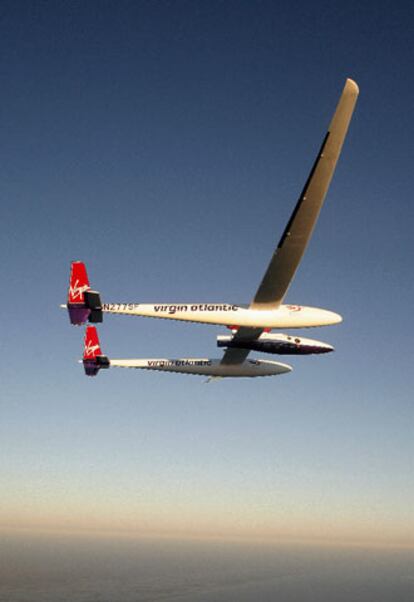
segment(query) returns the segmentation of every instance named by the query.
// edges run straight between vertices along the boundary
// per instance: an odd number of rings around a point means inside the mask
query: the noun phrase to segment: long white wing
[[[277,309],[281,303],[292,281],[312,233],[322,206],[337,163],[355,106],[359,91],[357,84],[353,80],[347,79],[337,107],[315,162],[294,210],[277,247],[272,257],[266,272],[250,307],[257,309]]]
[[[250,306],[253,309],[277,309],[281,304],[292,281],[311,236],[328,189],[343,145],[359,92],[357,84],[352,79],[347,79],[337,107],[317,157],[298,201],[269,264],[266,272]],[[249,350],[230,348],[225,351],[222,363],[238,363],[247,357]],[[240,338],[257,338],[263,330],[243,328],[239,330],[236,336]]]

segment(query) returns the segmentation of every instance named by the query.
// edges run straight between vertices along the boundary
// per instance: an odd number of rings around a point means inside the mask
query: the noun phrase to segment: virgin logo
[[[301,306],[293,305],[289,305],[286,307],[290,310],[288,311],[297,312],[302,310]]]
[[[87,284],[81,285],[79,285],[79,280],[75,280],[74,284],[69,286],[69,296],[70,300],[74,301],[75,300],[83,301],[83,293],[89,289],[89,287]]]
[[[87,341],[85,345],[84,352],[84,357],[93,357],[95,356],[95,352],[99,351],[99,344],[97,344],[93,345],[91,341]]]

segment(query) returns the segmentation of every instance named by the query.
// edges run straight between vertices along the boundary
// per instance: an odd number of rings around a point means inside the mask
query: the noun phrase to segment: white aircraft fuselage
[[[218,303],[178,303],[156,304],[116,303],[102,303],[102,309],[103,313],[130,315],[155,318],[159,318],[201,323],[240,327],[265,328],[300,328],[321,326],[337,324],[342,321],[342,317],[334,312],[318,308],[295,305],[282,305],[275,309],[255,309],[232,304]]]
[[[352,79],[347,79],[335,111],[309,175],[250,305],[200,302],[182,303],[102,303],[99,292],[91,290],[85,264],[80,261],[72,262],[67,306],[70,322],[77,325],[103,322],[103,313],[129,315],[228,326],[233,330],[232,337],[219,337],[219,346],[227,347],[221,360],[211,359],[157,359],[111,360],[101,354],[97,332],[92,326],[87,327],[83,362],[87,376],[95,376],[101,368],[113,366],[217,376],[261,376],[288,372],[291,368],[284,364],[267,360],[246,360],[250,350],[282,354],[303,354],[324,353],[334,350],[331,346],[318,341],[297,338],[291,341],[289,335],[267,333],[272,329],[308,328],[338,324],[343,320],[339,314],[324,309],[283,303],[294,276],[311,237],[337,164],[359,93],[358,85]]]
[[[279,362],[267,360],[246,360],[238,364],[224,365],[220,359],[198,358],[166,359],[155,358],[157,359],[109,359],[109,367],[130,368],[157,371],[201,375],[209,377],[248,377],[271,376],[278,375],[290,372],[293,369],[289,365]]]

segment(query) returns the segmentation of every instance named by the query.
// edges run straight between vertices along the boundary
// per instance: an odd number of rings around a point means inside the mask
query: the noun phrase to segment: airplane
[[[96,376],[100,369],[107,369],[111,367],[130,368],[207,376],[209,378],[270,376],[286,373],[292,370],[291,366],[278,362],[267,360],[249,360],[229,365],[223,364],[220,359],[200,358],[191,358],[169,359],[160,358],[150,359],[110,359],[102,353],[96,326],[87,325],[85,333],[83,360],[84,369],[86,376]]]
[[[343,320],[337,313],[323,309],[290,304],[285,306],[283,302],[312,234],[337,164],[359,93],[359,88],[353,80],[347,79],[335,111],[311,171],[251,304],[182,302],[166,303],[101,303],[100,293],[91,289],[85,263],[78,261],[72,262],[67,304],[62,306],[67,308],[71,324],[78,325],[103,322],[103,313],[141,316],[228,326],[232,332],[231,336],[218,336],[217,345],[226,349],[221,360],[188,360],[212,362],[208,365],[179,364],[187,360],[112,360],[109,364],[119,366],[121,362],[133,362],[133,367],[150,368],[148,362],[161,362],[150,367],[176,372],[206,374],[213,376],[253,376],[284,373],[292,369],[284,364],[262,360],[246,360],[252,349],[269,353],[292,354],[326,353],[334,348],[322,342],[269,332],[275,328],[304,328],[337,324]],[[140,361],[147,362],[146,366],[136,364]]]

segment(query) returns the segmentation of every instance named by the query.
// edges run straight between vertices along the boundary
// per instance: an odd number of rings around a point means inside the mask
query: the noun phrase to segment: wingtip
[[[360,94],[359,93],[359,87],[356,82],[352,79],[351,78],[347,78],[345,86],[347,88],[351,91],[356,95]]]

